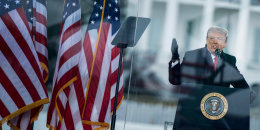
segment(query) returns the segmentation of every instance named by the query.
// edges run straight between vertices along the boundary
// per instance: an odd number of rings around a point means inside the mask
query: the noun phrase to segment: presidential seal
[[[205,95],[202,100],[200,106],[202,112],[205,117],[212,120],[216,120],[220,119],[224,117],[228,110],[228,103],[225,97],[222,95],[218,93],[210,93],[206,95]]]

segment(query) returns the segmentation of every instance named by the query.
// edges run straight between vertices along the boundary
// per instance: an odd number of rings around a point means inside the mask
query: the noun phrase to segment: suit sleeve
[[[249,86],[245,79],[238,69],[236,65],[236,58],[232,56],[232,64],[235,68],[240,76],[239,75],[240,78],[236,80],[231,83],[234,88],[249,88]]]
[[[180,60],[178,59],[174,60],[170,60],[168,69],[169,73],[169,82],[174,85],[179,85],[180,83],[180,68],[181,70]]]

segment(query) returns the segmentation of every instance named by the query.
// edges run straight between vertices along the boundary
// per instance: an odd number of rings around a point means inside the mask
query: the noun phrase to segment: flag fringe
[[[117,106],[116,110],[119,110],[117,109],[121,106],[123,99],[124,101],[124,96],[123,96],[120,102]],[[113,114],[113,110],[110,115],[111,117]]]
[[[103,122],[96,122],[92,121],[82,120],[82,124],[94,126],[100,126],[104,128],[109,128],[110,124],[109,126],[109,123]]]
[[[94,130],[108,130],[110,128],[104,127],[100,127],[93,129]]]
[[[49,124],[46,124],[46,127],[50,129],[48,130],[55,130],[57,129],[53,126]]]
[[[10,124],[12,123],[8,123],[7,122],[8,126],[11,126],[9,127],[15,130],[21,130],[19,128],[14,125]]]
[[[68,86],[77,80],[77,76],[76,76],[73,78],[64,85],[63,84],[62,88],[60,88],[56,95],[55,102],[56,109],[60,120],[60,123],[62,123],[63,119],[61,115],[60,111],[58,107],[57,100],[58,97],[60,92],[64,90],[65,88],[70,87]]]
[[[38,119],[38,117],[43,108],[43,105],[42,105],[38,112],[35,114],[35,117],[34,115],[30,121],[30,125],[31,124]]]
[[[45,104],[49,102],[49,98],[45,98],[45,99],[40,100],[33,103],[29,105],[23,107],[19,109],[15,112],[7,116],[0,121],[0,125],[3,126],[1,125],[8,121],[17,116],[27,111],[40,106],[41,105]],[[37,119],[36,117],[35,119]]]
[[[44,83],[46,83],[48,79],[49,75],[49,73],[48,68],[46,64],[42,62],[40,62],[40,66],[44,69],[45,72],[46,70],[47,75],[44,80]]]

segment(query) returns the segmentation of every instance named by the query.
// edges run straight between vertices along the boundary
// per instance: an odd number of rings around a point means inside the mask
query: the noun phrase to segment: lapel
[[[203,54],[205,58],[205,62],[210,66],[213,67],[214,65],[211,55],[212,54],[208,51],[207,47],[204,47],[203,49],[203,53],[205,54]]]

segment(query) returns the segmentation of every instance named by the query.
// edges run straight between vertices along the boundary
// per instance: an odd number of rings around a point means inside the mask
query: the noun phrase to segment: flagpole
[[[121,69],[122,63],[122,57],[124,49],[127,47],[127,44],[121,44],[116,47],[120,48],[120,53],[119,64],[118,69],[117,80],[115,94],[115,98],[114,102],[113,113],[112,117],[110,130],[115,130],[116,114],[117,103],[118,97],[118,92],[120,80]]]

